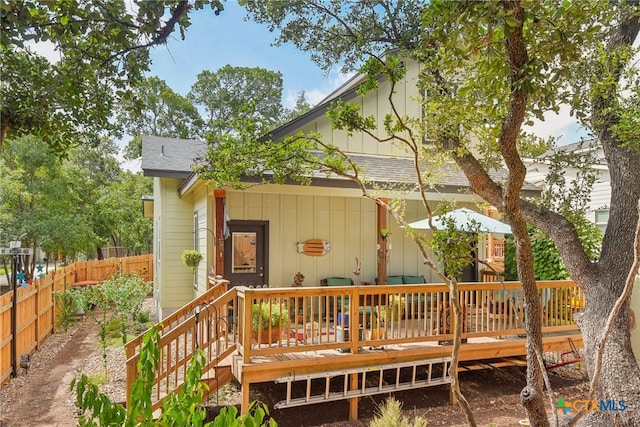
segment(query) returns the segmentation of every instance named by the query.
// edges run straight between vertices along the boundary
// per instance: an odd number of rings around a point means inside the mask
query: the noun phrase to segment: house
[[[589,200],[586,205],[586,218],[596,224],[603,235],[606,229],[609,217],[609,210],[611,202],[611,185],[609,171],[602,147],[594,140],[588,140],[557,147],[548,151],[536,159],[527,159],[527,181],[538,185],[542,188],[545,184],[545,177],[549,174],[550,164],[548,158],[554,154],[571,153],[588,155],[591,160],[590,167],[596,178],[589,195]],[[640,313],[640,275],[636,278],[634,288],[631,298],[632,319],[631,324],[631,340],[638,363],[640,364],[640,329],[638,325]],[[566,179],[570,182],[577,177],[579,169],[575,167],[567,167],[563,169]]]
[[[526,159],[527,171],[527,181],[543,187],[545,183],[545,179],[549,173],[550,167],[549,157],[556,154],[569,153],[588,156],[591,160],[590,168],[595,174],[596,179],[590,191],[590,199],[586,206],[586,218],[597,225],[603,235],[608,221],[611,195],[610,177],[602,147],[593,140],[588,140],[554,148],[535,159]],[[580,170],[575,167],[564,167],[565,179],[569,182],[575,180]]]
[[[142,149],[142,168],[145,175],[154,177],[154,245],[156,280],[155,294],[161,319],[205,291],[209,275],[221,275],[235,285],[290,287],[298,271],[305,276],[303,286],[318,286],[325,277],[351,278],[357,283],[374,283],[379,271],[379,260],[389,275],[399,274],[424,276],[426,283],[439,281],[424,264],[415,244],[391,218],[371,200],[362,197],[361,191],[349,179],[333,176],[315,176],[309,186],[263,184],[240,190],[217,188],[192,174],[192,167],[206,150],[205,142],[145,136]],[[382,144],[363,134],[348,135],[345,131],[333,130],[325,113],[331,101],[339,98],[360,104],[365,115],[375,114],[381,122],[390,110],[387,98],[390,83],[381,81],[378,89],[362,96],[355,92],[363,77],[356,76],[310,111],[274,131],[271,137],[278,138],[300,132],[313,131],[321,133],[325,139],[351,154],[369,180],[382,187],[416,181],[413,163],[404,151],[391,144]],[[432,208],[443,200],[476,210],[481,199],[470,191],[466,177],[452,165],[425,195]],[[395,88],[400,113],[418,117],[422,110],[414,99],[419,68],[410,66],[404,81]],[[402,196],[406,201],[404,212],[407,223],[426,217],[417,192],[407,192]],[[195,271],[181,263],[181,251],[195,248],[205,256]],[[464,280],[477,280],[477,267],[473,267]],[[305,251],[305,247],[320,247],[317,253]],[[529,185],[524,190],[538,193],[537,187]],[[390,191],[382,195],[393,199],[397,193]],[[389,232],[383,240],[379,233],[383,228]],[[488,258],[481,246],[480,258]]]

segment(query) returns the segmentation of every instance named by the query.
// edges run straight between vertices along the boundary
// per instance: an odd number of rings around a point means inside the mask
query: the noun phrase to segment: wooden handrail
[[[229,281],[223,280],[216,283],[202,295],[191,301],[183,306],[154,326],[158,330],[161,335],[172,329],[183,322],[194,313],[195,308],[206,304],[214,300],[228,290]],[[125,344],[125,353],[128,358],[132,357],[139,350],[145,331]]]
[[[197,299],[182,307],[172,319],[180,322],[169,327],[162,324],[155,326],[161,334],[159,345],[161,357],[152,387],[153,411],[161,408],[163,399],[170,393],[179,391],[182,387],[188,366],[196,348],[204,350],[206,363],[203,370],[206,372],[215,367],[217,363],[235,351],[237,333],[229,316],[229,310],[236,303],[237,293],[235,287],[220,294],[221,290],[226,289],[227,284],[222,284],[218,289],[214,287]],[[138,374],[139,349],[142,341],[142,335],[126,344],[127,362],[127,405],[130,401],[132,385]],[[208,298],[214,295],[220,295],[212,300]]]

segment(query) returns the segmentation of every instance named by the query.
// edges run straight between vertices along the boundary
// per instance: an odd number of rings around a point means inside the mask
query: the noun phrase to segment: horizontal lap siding
[[[157,221],[159,219],[161,229],[160,234],[157,284],[159,284],[159,302],[161,307],[170,309],[180,307],[193,299],[194,292],[193,285],[193,270],[182,263],[181,255],[184,250],[193,248],[193,217],[194,209],[193,194],[188,194],[182,198],[178,198],[178,187],[182,181],[176,179],[164,178],[156,178],[158,181],[159,199],[155,201],[154,209],[158,209]],[[163,311],[162,316],[166,315]]]

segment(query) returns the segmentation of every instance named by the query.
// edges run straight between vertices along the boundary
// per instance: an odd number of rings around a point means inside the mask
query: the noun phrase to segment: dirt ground
[[[76,426],[75,417],[74,397],[68,389],[78,369],[97,346],[97,325],[92,321],[79,322],[71,332],[57,334],[50,338],[33,357],[29,372],[20,371],[17,378],[13,379],[0,390],[0,427],[17,426]],[[524,418],[524,410],[519,403],[519,393],[525,382],[523,368],[511,367],[462,373],[460,377],[462,389],[474,411],[478,425],[517,426],[520,419]],[[367,426],[369,419],[375,415],[378,407],[387,395],[361,398],[359,405],[359,421],[348,421],[348,402],[341,401],[270,411],[281,427],[322,426]],[[394,394],[396,398],[403,403],[405,412],[411,416],[418,415],[427,419],[429,426],[459,426],[466,425],[463,414],[457,405],[450,405],[448,386],[427,387]],[[550,374],[556,397],[566,397],[571,398],[585,395],[588,387],[584,379],[584,373],[575,368],[564,369],[564,375]],[[253,388],[251,398],[265,402],[272,408],[275,403],[285,398],[285,384],[264,383]],[[234,403],[234,394],[228,387],[223,396],[214,396],[208,403],[223,402]]]
[[[524,409],[520,403],[519,394],[525,384],[525,369],[520,367],[509,367],[465,372],[460,374],[461,389],[472,407],[476,421],[479,426],[519,426],[518,421],[526,418]],[[323,426],[332,427],[355,426],[368,426],[370,421],[378,412],[379,407],[389,395],[383,394],[359,399],[358,421],[348,421],[348,401],[340,401],[272,411],[272,416],[277,420],[280,427]],[[393,394],[403,405],[403,409],[409,418],[419,416],[427,420],[429,426],[464,426],[468,425],[460,407],[449,403],[449,385],[426,387]],[[564,397],[585,396],[588,391],[588,385],[585,372],[575,368],[564,368],[562,376],[555,373],[550,373],[550,378],[555,398]],[[285,384],[265,383],[252,392],[252,398],[265,402],[272,408],[275,403],[285,398]],[[552,416],[551,409],[548,414]]]

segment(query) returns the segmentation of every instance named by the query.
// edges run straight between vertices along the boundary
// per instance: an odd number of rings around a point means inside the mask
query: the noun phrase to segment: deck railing
[[[165,395],[181,388],[189,361],[196,347],[204,349],[207,362],[205,372],[236,350],[246,365],[261,357],[324,350],[339,350],[332,355],[339,357],[347,352],[356,353],[361,348],[431,342],[436,345],[453,339],[451,324],[452,313],[448,287],[441,284],[419,284],[415,285],[349,286],[288,288],[233,288],[223,293],[224,288],[214,288],[177,312],[160,327],[162,358],[154,385],[154,409],[160,408]],[[465,283],[458,286],[458,298],[463,309],[462,338],[466,340],[483,337],[504,337],[525,334],[522,322],[525,316],[520,285],[516,282],[503,283]],[[578,331],[572,315],[584,305],[581,290],[571,281],[538,282],[538,292],[542,307],[543,333]],[[283,327],[270,326],[264,337],[252,330],[252,311],[254,304],[275,304],[276,309],[288,311],[288,318]],[[127,391],[136,376],[141,336],[127,344]],[[272,342],[267,336],[275,336]]]
[[[441,284],[412,285],[359,286],[300,288],[243,289],[238,291],[239,307],[242,311],[238,316],[239,322],[245,322],[239,329],[244,361],[248,363],[255,357],[281,353],[328,349],[338,349],[355,351],[359,348],[422,342],[440,342],[454,339],[451,327],[452,309],[449,300],[449,287]],[[522,322],[525,316],[522,298],[522,291],[518,282],[502,283],[468,283],[458,285],[458,298],[463,309],[462,338],[513,336],[526,333]],[[582,294],[573,281],[538,282],[539,295],[543,309],[542,316],[543,333],[579,330],[573,321],[573,314],[584,306]],[[251,329],[249,313],[253,304],[265,302],[276,303],[290,310],[290,323],[283,329],[281,339],[273,343],[258,342]]]

